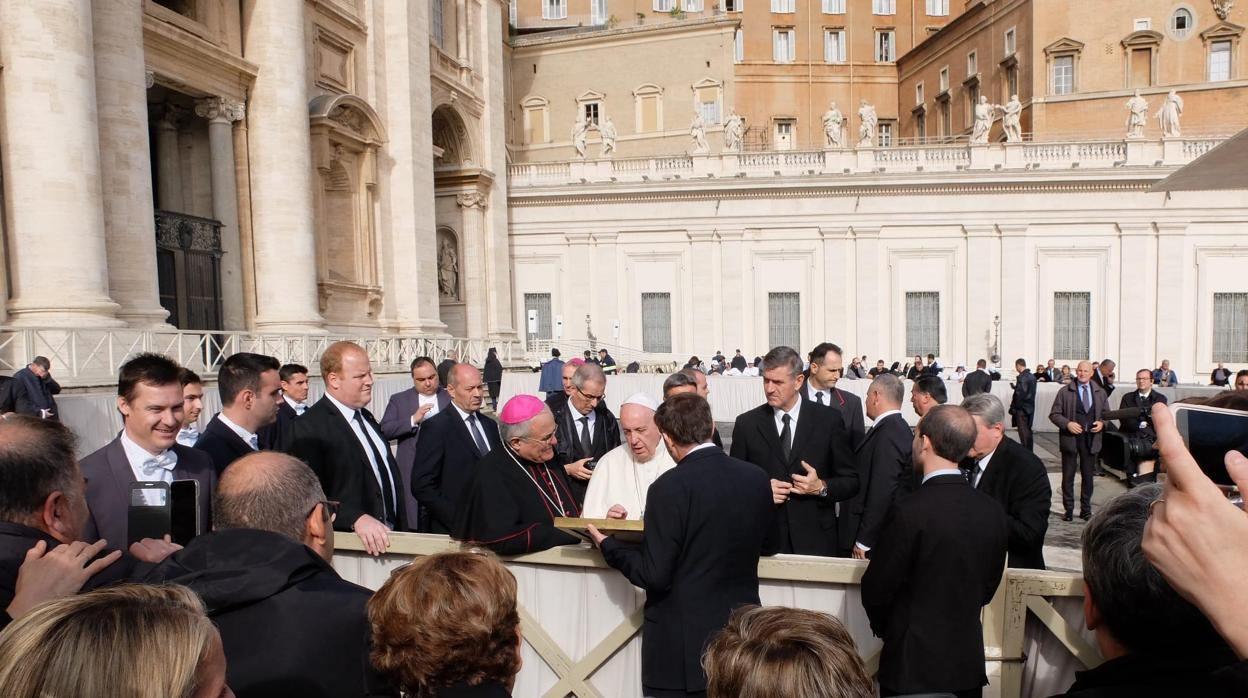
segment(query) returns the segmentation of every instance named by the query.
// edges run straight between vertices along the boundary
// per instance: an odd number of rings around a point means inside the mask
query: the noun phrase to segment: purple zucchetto
[[[524,394],[513,396],[506,402],[499,415],[501,423],[511,425],[518,424],[529,420],[541,413],[546,406],[544,402],[535,396]]]

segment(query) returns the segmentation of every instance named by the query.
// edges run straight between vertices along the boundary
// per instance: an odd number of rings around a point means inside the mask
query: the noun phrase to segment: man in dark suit
[[[998,501],[1007,515],[1009,527],[1009,568],[1045,569],[1043,549],[1052,495],[1051,485],[1044,465],[1033,453],[1004,435],[1004,410],[999,398],[990,394],[979,394],[967,398],[961,405],[973,416],[977,429],[977,436],[967,458],[962,464],[973,487]]]
[[[970,373],[964,378],[962,388],[962,397],[966,398],[972,395],[991,392],[991,387],[993,379],[987,368],[987,363],[985,359],[978,359],[976,366],[976,370]]]
[[[571,379],[572,389],[568,394],[567,408],[563,410],[556,422],[556,462],[565,469],[578,507],[583,506],[585,495],[592,472],[588,465],[621,444],[621,437],[617,419],[604,404],[606,377],[601,366],[595,363],[587,363],[577,367]]]
[[[453,530],[463,494],[478,461],[501,445],[498,427],[495,421],[479,413],[483,404],[485,387],[480,371],[469,364],[459,364],[449,372],[447,390],[450,400],[449,406],[424,422],[415,445],[412,468],[411,493],[429,516],[429,532],[446,534]]]
[[[14,412],[40,418],[59,419],[59,413],[54,396],[61,392],[61,387],[51,376],[49,359],[37,355],[26,367],[15,372],[8,384],[9,393],[8,398]]]
[[[1151,417],[1152,406],[1157,403],[1168,404],[1168,400],[1165,395],[1153,389],[1153,373],[1147,369],[1140,369],[1136,374],[1136,390],[1122,395],[1119,410],[1132,409],[1142,410],[1139,416],[1121,419],[1119,429],[1124,439],[1135,438],[1145,439],[1151,443],[1155,443],[1156,436]],[[1149,474],[1155,470],[1155,458],[1125,464],[1132,476]]]
[[[1059,448],[1062,460],[1062,495],[1065,512],[1062,520],[1073,521],[1073,492],[1075,471],[1079,471],[1081,478],[1080,517],[1085,520],[1090,519],[1095,459],[1101,448],[1105,423],[1101,415],[1109,409],[1106,393],[1092,381],[1093,368],[1089,361],[1082,361],[1077,365],[1075,380],[1065,386],[1056,393],[1049,416],[1050,420],[1059,430]]]
[[[1055,360],[1051,358],[1047,362],[1044,372],[1044,380],[1047,382],[1051,382],[1055,383],[1061,381],[1061,371],[1055,364]]]
[[[851,448],[856,448],[861,444],[865,431],[863,412],[861,400],[854,394],[836,388],[836,383],[843,375],[843,356],[841,348],[834,343],[825,342],[816,346],[809,355],[810,367],[803,397],[817,404],[828,406],[840,413],[843,423],[849,432]]]
[[[334,524],[336,530],[355,531],[369,554],[380,555],[389,546],[389,531],[406,529],[405,513],[397,488],[400,477],[396,463],[372,415],[366,408],[372,398],[373,377],[367,353],[357,344],[343,341],[332,344],[321,354],[320,366],[326,392],[321,399],[290,425],[287,451],[308,464],[317,475],[327,496],[342,505]]]
[[[1029,451],[1033,450],[1033,437],[1032,428],[1034,419],[1037,378],[1030,371],[1025,360],[1021,358],[1015,361],[1015,368],[1018,375],[1014,384],[1012,383],[1013,393],[1009,410],[1014,426],[1017,430],[1021,445]]]
[[[204,388],[202,380],[199,375],[183,367],[180,374],[180,381],[183,397],[183,423],[176,440],[181,445],[193,448],[201,435],[198,425],[199,418],[202,413]]]
[[[308,409],[307,401],[309,393],[308,370],[305,366],[293,363],[280,365],[279,376],[282,398],[279,403],[276,421],[272,425],[262,428],[260,435],[260,444],[263,449],[284,451],[285,447],[285,437],[290,423]]]
[[[925,416],[928,411],[937,406],[946,403],[948,399],[944,381],[940,377],[932,375],[922,375],[915,380],[911,388],[911,403],[919,417]]]
[[[643,637],[642,682],[646,697],[705,695],[706,677],[701,665],[702,651],[712,635],[724,627],[734,607],[759,603],[757,566],[760,555],[774,553],[774,540],[769,540],[775,514],[768,477],[750,464],[728,457],[710,443],[711,411],[705,399],[693,394],[680,394],[662,402],[654,419],[677,466],[660,476],[649,489],[644,520],[646,535],[639,546],[622,543],[590,528],[595,544],[601,547],[605,561],[647,592]]]
[[[545,403],[551,410],[554,417],[558,420],[567,407],[568,398],[573,390],[571,379],[577,368],[585,363],[581,358],[574,358],[566,363],[560,362],[561,366],[560,372],[562,387],[560,391],[546,393]]]
[[[228,666],[227,683],[239,698],[282,695],[324,698],[389,694],[368,659],[370,630],[365,606],[372,592],[340,578],[331,565],[334,548],[333,527],[334,505],[328,500],[315,474],[302,462],[284,453],[264,452],[243,456],[221,476],[215,503],[215,530],[194,540],[148,573],[143,582],[185,585],[201,597],[221,639]]]
[[[900,411],[905,391],[901,379],[887,373],[876,376],[866,394],[866,413],[874,422],[855,454],[860,486],[858,493],[840,505],[837,524],[839,555],[864,560],[878,539],[882,523],[897,497],[912,490],[910,481],[914,479],[911,458],[912,433]]]
[[[813,555],[834,556],[837,552],[836,503],[851,498],[859,490],[859,479],[848,436],[839,412],[803,399],[802,361],[796,351],[788,347],[775,347],[763,358],[762,369],[766,403],[741,414],[736,420],[732,435],[731,456],[760,466],[770,477],[773,501],[778,508],[776,537],[780,552]]]
[[[419,503],[412,493],[412,474],[416,451],[416,446],[422,425],[447,408],[451,402],[450,395],[441,388],[434,363],[430,357],[418,357],[411,362],[410,367],[413,387],[392,395],[387,405],[380,424],[382,434],[389,440],[397,440],[398,445],[396,459],[403,479],[401,486],[409,524],[415,530],[427,530],[426,515],[422,516]]]
[[[128,511],[131,498],[131,485],[138,481],[172,481],[193,479],[199,482],[199,523],[201,533],[211,530],[211,499],[216,483],[216,472],[209,456],[200,451],[176,444],[176,438],[183,421],[183,401],[179,365],[164,356],[145,352],[122,365],[119,373],[117,407],[123,417],[123,429],[117,438],[80,461],[83,476],[87,479],[86,498],[90,514],[83,530],[83,540],[90,542],[103,538],[120,547],[128,544]]]
[[[222,411],[212,418],[194,447],[210,456],[218,476],[233,462],[243,456],[267,447],[260,436],[263,430],[275,423],[282,398],[279,375],[280,363],[273,357],[250,353],[240,352],[227,358],[218,372],[218,388],[222,402]]]
[[[1002,577],[1007,547],[1007,520],[1000,506],[989,497],[972,489],[957,465],[973,445],[976,435],[975,422],[963,408],[944,404],[931,409],[917,425],[912,449],[915,465],[924,473],[920,490],[898,501],[873,552],[862,582],[862,598],[873,632],[884,640],[878,675],[882,697],[923,693],[953,693],[960,698],[979,698],[986,681],[981,608],[991,600]]]
[[[1105,393],[1107,398],[1112,395],[1115,388],[1115,371],[1116,365],[1114,361],[1109,359],[1104,359],[1094,367],[1092,381],[1102,388]]]
[[[673,395],[684,393],[695,393],[709,401],[709,391],[708,378],[702,371],[691,368],[683,368],[665,378],[662,388],[664,400]],[[723,442],[717,428],[712,426],[712,443],[718,448],[723,449]]]
[[[448,352],[446,358],[438,364],[437,369],[439,380],[441,385],[449,385],[449,372],[459,361],[458,352],[453,350]]]

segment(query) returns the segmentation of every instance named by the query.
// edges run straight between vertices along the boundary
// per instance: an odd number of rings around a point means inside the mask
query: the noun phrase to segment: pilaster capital
[[[187,110],[183,107],[167,102],[155,107],[155,120],[159,128],[176,131],[187,114]]]
[[[456,199],[458,206],[465,208],[479,208],[483,210],[488,207],[488,196],[480,192],[472,191],[470,192],[464,192],[457,194]]]
[[[155,83],[155,72],[151,70],[145,70],[145,88],[150,89],[154,87]]]
[[[197,116],[215,122],[231,123],[242,120],[245,115],[245,105],[222,97],[213,96],[196,100],[195,105],[195,112]]]

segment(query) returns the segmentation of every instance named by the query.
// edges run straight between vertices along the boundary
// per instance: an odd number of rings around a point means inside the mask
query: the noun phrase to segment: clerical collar
[[[1139,395],[1141,399],[1145,399],[1145,400],[1149,398],[1151,394],[1151,390],[1150,390],[1146,392],[1139,392]]]

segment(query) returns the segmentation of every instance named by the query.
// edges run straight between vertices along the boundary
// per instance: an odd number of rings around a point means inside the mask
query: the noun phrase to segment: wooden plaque
[[[586,542],[593,543],[588,531],[589,524],[595,525],[604,535],[613,536],[622,541],[636,543],[642,540],[644,525],[642,520],[620,519],[600,519],[556,517],[553,522],[556,527],[577,537]]]

